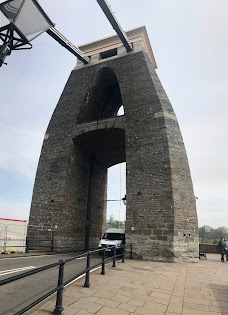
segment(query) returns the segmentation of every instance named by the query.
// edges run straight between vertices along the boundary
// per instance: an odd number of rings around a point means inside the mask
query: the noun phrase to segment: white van
[[[112,250],[113,246],[116,246],[117,253],[122,252],[122,245],[125,245],[125,229],[109,228],[105,231],[105,232],[103,236],[100,240],[99,244],[99,248],[100,250],[103,249],[105,248],[105,252],[109,252],[112,253]],[[99,251],[100,256],[101,254],[103,252]]]

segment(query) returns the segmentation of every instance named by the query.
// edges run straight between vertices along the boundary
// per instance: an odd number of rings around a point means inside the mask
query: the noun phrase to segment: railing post
[[[123,248],[122,259],[123,264],[125,260],[125,245],[123,245]]]
[[[4,252],[6,255],[7,249],[7,229],[6,232],[4,233],[6,233],[4,237]]]
[[[113,249],[113,263],[112,267],[116,267],[116,246],[114,246]]]
[[[105,248],[103,248],[102,251],[102,267],[101,274],[104,275],[105,275]]]
[[[132,248],[132,243],[130,246],[130,259],[134,258],[133,257]]]
[[[90,274],[90,258],[91,254],[89,251],[87,254],[87,259],[86,270],[86,274],[84,286],[85,287],[89,288],[90,286],[90,281],[89,283],[90,278],[89,280]]]
[[[54,238],[52,236],[51,245],[50,252],[53,252],[54,246]]]
[[[56,305],[54,311],[54,315],[59,315],[63,313],[63,304],[62,306],[63,300],[63,294],[64,284],[63,286],[64,278],[64,268],[65,262],[64,260],[60,260],[59,263],[60,263],[59,268],[58,286],[58,288],[56,301]]]
[[[6,241],[7,243],[5,236],[4,238],[4,254],[6,254]]]
[[[29,241],[27,236],[26,238],[26,242],[25,249],[25,253],[28,253],[29,249]]]

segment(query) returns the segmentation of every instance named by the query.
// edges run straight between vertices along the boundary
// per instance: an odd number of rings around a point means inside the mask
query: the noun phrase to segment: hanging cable
[[[120,220],[121,208],[121,204],[122,200],[121,199],[119,206],[119,229],[120,227]],[[120,197],[121,195],[121,162],[120,164]]]
[[[120,196],[114,192],[114,191],[111,187],[107,185],[107,188],[111,190],[118,198],[121,198],[121,196]]]

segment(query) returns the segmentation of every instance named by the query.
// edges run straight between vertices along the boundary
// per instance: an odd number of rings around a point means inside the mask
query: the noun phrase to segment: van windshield
[[[123,240],[124,238],[124,234],[118,233],[105,233],[103,237],[103,239],[114,240]]]

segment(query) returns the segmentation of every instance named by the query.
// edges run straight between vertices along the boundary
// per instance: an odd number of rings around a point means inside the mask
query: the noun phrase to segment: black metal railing
[[[121,245],[123,246],[117,248],[122,251],[120,254],[117,254],[117,249],[116,245],[111,247],[112,251],[110,257],[106,258],[106,248],[101,249],[92,251],[70,258],[63,260],[59,260],[58,262],[43,266],[2,280],[0,280],[0,286],[4,285],[46,270],[59,266],[58,281],[57,287],[51,290],[45,294],[16,313],[14,315],[21,315],[23,314],[56,292],[57,292],[56,301],[56,305],[54,311],[54,315],[59,315],[63,313],[63,291],[65,286],[75,280],[80,276],[85,275],[85,280],[84,287],[89,288],[90,286],[90,272],[97,267],[101,266],[101,275],[105,275],[105,266],[108,261],[112,260],[112,267],[116,267],[117,258],[121,258],[124,264],[126,254],[126,250],[129,246],[130,249],[129,254],[132,260],[132,245]],[[68,280],[64,281],[64,269],[66,264],[71,261],[76,260],[83,257],[86,257],[86,266],[84,270],[76,274]],[[90,261],[92,252],[93,254],[99,251],[101,254],[101,261],[95,265],[91,266]]]

